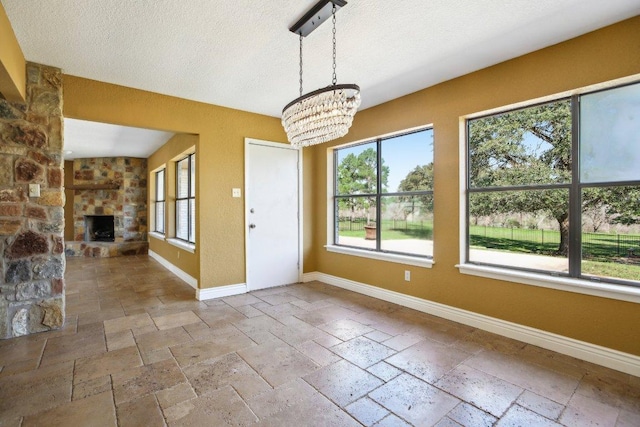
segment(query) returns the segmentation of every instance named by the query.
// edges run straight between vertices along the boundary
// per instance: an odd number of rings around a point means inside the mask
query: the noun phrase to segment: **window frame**
[[[582,182],[580,175],[580,101],[583,96],[633,85],[640,83],[637,79],[627,79],[592,88],[588,88],[539,100],[461,118],[461,159],[465,159],[460,171],[462,192],[461,201],[465,206],[461,211],[461,263],[457,266],[462,273],[510,281],[601,296],[635,302],[640,302],[640,283],[624,279],[589,275],[582,272],[582,236],[582,192],[586,188],[640,186],[640,179],[631,181]],[[470,170],[471,163],[470,152],[470,121],[570,99],[571,119],[571,181],[567,183],[472,188]],[[569,231],[568,272],[562,273],[554,271],[479,262],[470,260],[470,194],[486,192],[534,190],[546,189],[567,189],[569,206]]]
[[[166,181],[166,167],[162,167],[162,168],[154,172],[155,181],[154,208],[154,228],[153,232],[158,234],[165,235],[166,231],[166,200],[167,196]],[[162,203],[164,207],[163,212],[162,224],[162,228],[163,229],[159,230],[158,225],[159,224],[158,217],[158,203]],[[159,174],[162,173],[162,185],[163,191],[160,199],[158,193],[159,184]]]
[[[327,191],[327,244],[325,248],[330,252],[352,255],[404,264],[430,268],[434,264],[433,256],[394,251],[382,249],[381,227],[376,227],[376,248],[374,249],[336,243],[338,239],[339,227],[339,212],[337,208],[339,199],[358,197],[375,198],[376,216],[376,222],[380,224],[382,212],[382,198],[387,197],[412,196],[421,196],[425,195],[434,197],[434,189],[403,192],[383,192],[381,168],[382,164],[382,145],[383,141],[429,130],[434,131],[433,125],[426,125],[398,132],[358,141],[334,147],[327,150],[327,176],[328,180]],[[348,194],[338,194],[338,181],[337,177],[338,163],[338,152],[342,149],[375,143],[376,151],[376,193]]]
[[[192,234],[192,228],[195,224],[195,217],[193,225],[190,212],[190,207],[192,202],[195,210],[195,182],[192,182],[193,175],[192,164],[195,168],[195,152],[186,155],[175,162],[176,172],[176,177],[175,186],[176,190],[175,195],[175,228],[174,239],[189,244],[195,245],[195,228]],[[178,236],[178,227],[180,215],[179,203],[185,201],[187,204],[187,213],[186,217],[187,231],[187,239]],[[187,180],[187,193],[186,197],[180,197],[179,185],[180,175],[180,163],[186,160],[187,168],[186,178]]]

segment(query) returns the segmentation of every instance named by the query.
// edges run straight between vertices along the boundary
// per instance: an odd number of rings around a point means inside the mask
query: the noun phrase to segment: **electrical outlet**
[[[232,197],[236,198],[240,198],[241,196],[241,189],[239,188],[233,188],[232,191]]]
[[[404,280],[406,281],[410,281],[411,279],[411,272],[409,270],[405,270],[404,275]]]

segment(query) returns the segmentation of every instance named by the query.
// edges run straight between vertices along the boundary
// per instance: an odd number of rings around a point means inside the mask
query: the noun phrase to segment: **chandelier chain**
[[[300,86],[299,91],[301,97],[303,93],[303,38],[302,34],[300,34],[299,39],[299,54],[300,58],[299,65],[299,82]]]
[[[337,85],[336,63],[336,6],[334,2],[332,9],[332,18],[333,28],[332,32],[333,36],[333,79],[332,81],[333,85]]]

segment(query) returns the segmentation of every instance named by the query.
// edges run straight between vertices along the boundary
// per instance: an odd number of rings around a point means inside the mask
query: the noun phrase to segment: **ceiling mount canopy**
[[[297,22],[291,27],[288,29],[294,33],[306,37],[328,19],[332,16],[334,6],[336,12],[348,3],[343,0],[321,0],[315,5]]]
[[[282,117],[282,123],[291,144],[298,148],[326,142],[346,135],[351,125],[355,114],[360,104],[360,88],[354,84],[337,84],[336,65],[336,20],[335,15],[338,9],[348,4],[343,0],[321,0],[289,29],[300,37],[300,96],[284,107]],[[302,48],[302,39],[330,17],[332,17],[333,27],[333,73],[332,84],[328,86],[303,95],[302,78],[303,73]]]

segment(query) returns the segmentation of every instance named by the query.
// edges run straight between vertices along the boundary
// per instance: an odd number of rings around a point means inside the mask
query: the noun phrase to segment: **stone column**
[[[63,233],[64,227],[63,159],[62,76],[60,69],[35,64],[27,63],[27,100],[25,104],[12,103],[0,98],[0,261],[0,338],[7,338],[60,328],[64,322],[65,298],[64,272],[65,266]],[[40,197],[29,197],[29,184],[38,184],[40,188]]]

